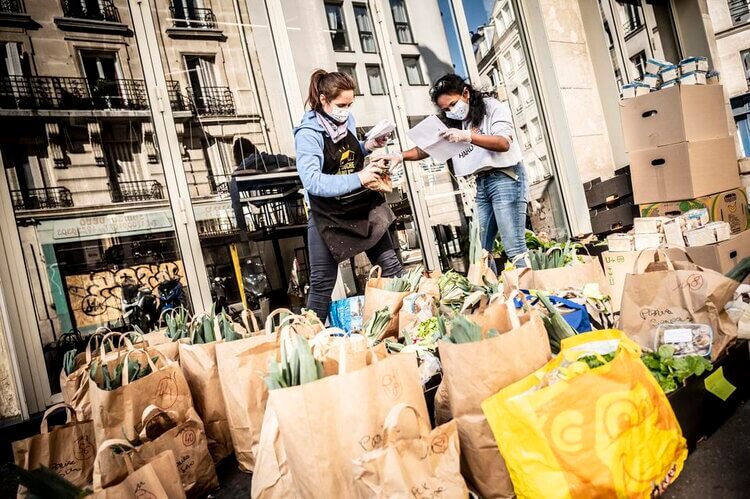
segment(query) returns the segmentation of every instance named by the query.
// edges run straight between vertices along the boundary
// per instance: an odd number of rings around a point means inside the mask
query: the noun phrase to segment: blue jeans
[[[307,308],[313,310],[324,323],[328,317],[329,310],[332,299],[331,295],[337,279],[338,265],[320,234],[311,216],[308,225],[308,246],[310,269],[310,287],[307,304]],[[380,265],[383,277],[395,277],[403,274],[403,268],[395,252],[390,234],[386,232],[377,244],[365,252],[372,265]]]
[[[477,193],[477,214],[481,230],[482,245],[485,250],[492,252],[495,240],[499,232],[507,257],[511,259],[528,251],[525,240],[525,227],[527,208],[527,179],[524,166],[520,163],[511,168],[518,177],[517,180],[498,170],[477,175],[476,181]],[[519,261],[517,266],[524,266],[523,261]]]

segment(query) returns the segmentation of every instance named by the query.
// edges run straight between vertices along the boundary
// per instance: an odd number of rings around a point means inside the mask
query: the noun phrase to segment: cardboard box
[[[727,191],[695,199],[639,205],[640,213],[642,217],[653,216],[677,216],[693,209],[706,208],[712,221],[724,221],[729,223],[733,235],[747,230],[750,216],[748,212],[748,196],[745,190],[738,188]]]
[[[621,119],[626,148],[628,152],[689,141],[700,141],[727,137],[734,132],[729,130],[729,123],[722,85],[689,85],[682,87],[677,85],[630,99],[624,100],[620,103]]]
[[[616,202],[632,194],[632,187],[629,173],[623,173],[606,180],[596,179],[584,184],[584,187],[588,208],[596,208]]]
[[[606,208],[590,211],[590,215],[593,233],[598,235],[605,234],[632,226],[633,218],[637,216],[638,210],[637,206],[633,204],[631,199],[624,199],[617,207]]]
[[[635,151],[630,153],[633,193],[636,204],[653,203],[695,198],[735,188],[740,185],[733,137],[726,137],[721,139],[681,143]]]
[[[694,71],[692,72],[684,73],[679,77],[678,82],[681,85],[706,85],[706,73],[701,71]]]
[[[636,251],[640,251],[644,250],[657,248],[662,245],[665,241],[664,235],[657,233],[651,233],[647,234],[634,234],[634,246]]]
[[[750,231],[746,230],[740,234],[733,237],[725,241],[709,245],[686,248],[688,254],[695,263],[702,267],[711,269],[724,274],[730,270],[735,266],[744,258],[750,256]]]
[[[610,252],[630,252],[635,250],[634,241],[634,236],[627,234],[616,233],[608,236],[607,239],[607,247]]]
[[[638,217],[633,220],[634,231],[636,235],[641,234],[658,234],[663,232],[663,224],[671,219],[667,217]]]
[[[750,158],[740,158],[738,161],[740,173],[745,174],[750,174]]]

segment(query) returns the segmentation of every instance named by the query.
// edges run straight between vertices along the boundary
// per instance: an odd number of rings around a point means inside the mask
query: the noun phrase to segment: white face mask
[[[450,110],[445,112],[446,117],[454,120],[463,121],[467,116],[469,111],[469,107],[468,103],[461,99],[450,108]]]
[[[341,123],[346,122],[349,116],[350,112],[349,108],[340,107],[333,104],[331,104],[331,109],[330,116]]]

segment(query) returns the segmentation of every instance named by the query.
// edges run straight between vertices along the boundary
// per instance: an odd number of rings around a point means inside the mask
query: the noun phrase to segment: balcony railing
[[[170,3],[170,9],[173,25],[176,28],[212,29],[213,30],[218,29],[218,23],[212,9],[206,8],[197,8],[190,6],[177,5]]]
[[[97,80],[92,82],[84,78],[33,76],[7,76],[0,78],[0,108],[9,109],[62,109],[69,110],[92,109],[109,109],[140,110],[149,109],[144,80]]]
[[[0,12],[4,13],[21,14],[25,13],[23,2],[20,0],[0,0]]]
[[[631,18],[623,24],[623,36],[626,38],[638,31],[645,26],[643,22],[640,18]]]
[[[229,196],[229,184],[231,179],[231,175],[213,175],[209,177],[209,182],[212,194],[225,195]]]
[[[51,187],[47,188],[40,188],[20,190],[11,190],[12,201],[14,209],[19,210],[46,209],[70,207],[74,206],[71,192],[66,187]]]
[[[741,24],[750,21],[750,5],[747,0],[728,0],[728,5],[731,18],[734,26],[735,25]]]
[[[168,95],[172,111],[185,111],[190,110],[186,104],[185,99],[180,89],[180,85],[178,81],[171,80],[167,80],[167,85]]]
[[[112,183],[108,183],[108,185],[112,201],[116,203],[124,202],[160,200],[164,199],[163,187],[157,180],[144,180],[142,181],[129,181]]]
[[[119,13],[115,5],[113,0],[62,0],[63,13],[65,17],[98,21],[106,21],[120,23]]]
[[[188,87],[188,93],[196,113],[200,115],[236,115],[236,110],[232,93],[229,87]]]

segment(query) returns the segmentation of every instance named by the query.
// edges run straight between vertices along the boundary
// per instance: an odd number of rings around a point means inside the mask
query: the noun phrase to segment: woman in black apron
[[[297,168],[306,191],[310,214],[308,233],[308,245],[311,276],[307,307],[315,312],[321,320],[326,321],[331,301],[331,294],[337,278],[338,264],[362,252],[366,253],[372,264],[381,266],[383,276],[390,277],[401,275],[403,270],[394,250],[388,230],[395,218],[382,193],[376,190],[382,183],[382,176],[386,173],[373,163],[364,168],[364,157],[373,150],[384,145],[386,138],[361,142],[356,138],[354,118],[349,112],[354,99],[355,84],[351,77],[343,73],[316,70],[311,77],[307,104],[312,109],[304,114],[300,125],[294,130]]]

